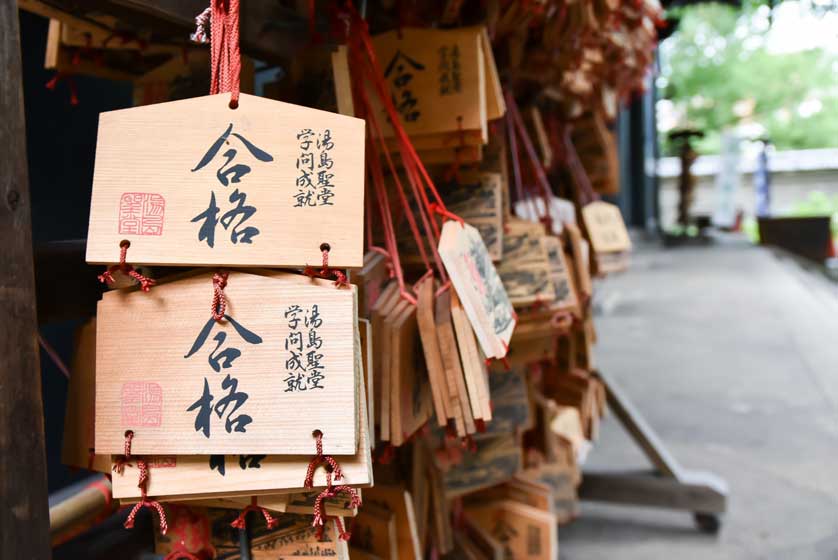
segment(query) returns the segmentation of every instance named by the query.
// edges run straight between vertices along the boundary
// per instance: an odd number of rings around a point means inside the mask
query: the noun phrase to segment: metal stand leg
[[[668,451],[655,433],[624,394],[602,372],[595,372],[606,388],[608,405],[633,439],[642,449],[654,466],[654,470],[643,472],[584,472],[578,496],[584,500],[656,507],[693,512],[697,526],[704,532],[716,533],[721,527],[721,515],[726,509],[728,487],[725,481],[712,473],[687,470],[682,468]]]

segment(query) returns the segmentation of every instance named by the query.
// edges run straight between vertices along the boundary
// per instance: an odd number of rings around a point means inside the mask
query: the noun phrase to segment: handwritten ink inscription
[[[311,129],[301,129],[296,136],[299,143],[299,155],[296,162],[296,167],[299,174],[296,180],[297,191],[294,197],[294,207],[334,206],[333,200],[335,184],[333,183],[335,176],[332,170],[335,163],[330,154],[335,145],[330,129],[326,129],[321,133],[316,133]]]
[[[145,235],[152,235],[157,236],[162,235],[165,209],[165,199],[158,193],[126,192],[120,196],[118,226],[120,234]]]
[[[418,100],[414,95],[410,86],[415,72],[425,71],[424,65],[397,50],[385,69],[384,76],[391,86],[393,103],[403,119],[408,122],[414,122],[420,117],[421,113],[418,107]]]
[[[192,218],[191,222],[200,224],[198,232],[198,240],[205,243],[211,248],[215,248],[215,233],[219,222],[225,231],[230,231],[230,243],[235,244],[251,244],[260,231],[256,226],[244,225],[257,211],[256,207],[246,204],[247,194],[236,185],[227,198],[227,210],[219,217],[221,210],[217,203],[215,190],[210,191],[210,199],[207,209]],[[211,163],[220,152],[223,161],[216,171],[215,177],[219,184],[229,190],[231,184],[238,184],[253,170],[250,166],[240,161],[236,162],[239,151],[231,142],[231,136],[239,142],[255,160],[265,163],[273,161],[273,157],[252,143],[239,133],[233,131],[232,122],[225,131],[214,142],[191,172],[198,172]]]
[[[211,393],[209,379],[204,377],[203,390],[201,396],[188,408],[187,412],[195,411],[195,430],[203,433],[206,438],[210,438],[212,414],[214,412],[218,419],[224,419],[227,433],[238,432],[245,433],[247,425],[254,421],[250,415],[237,412],[250,397],[246,392],[238,390],[238,380],[227,372],[220,385],[223,396],[216,401],[215,396]],[[232,368],[235,361],[242,356],[242,350],[231,345],[221,349],[227,340],[227,333],[219,330],[212,339],[216,342],[215,348],[209,352],[207,361],[211,369],[216,373]],[[217,323],[211,316],[198,335],[189,351],[183,358],[188,359],[201,350]],[[262,338],[225,314],[224,317],[243,341],[250,345],[262,344]]]
[[[439,93],[443,96],[456,94],[462,92],[461,70],[460,53],[459,46],[455,45],[449,46],[442,46],[438,49],[439,57]]]
[[[239,455],[238,464],[241,470],[256,469],[261,468],[261,461],[265,459],[267,455]],[[222,476],[226,476],[226,459],[225,455],[209,455],[209,467],[211,470],[215,470]]]
[[[289,332],[286,337],[284,345],[287,355],[285,363],[286,375],[284,381],[286,385],[285,392],[297,392],[316,389],[324,389],[325,368],[323,364],[323,351],[324,340],[317,332],[323,325],[323,320],[316,303],[307,308],[296,305],[291,305],[284,311],[284,317],[288,324]]]

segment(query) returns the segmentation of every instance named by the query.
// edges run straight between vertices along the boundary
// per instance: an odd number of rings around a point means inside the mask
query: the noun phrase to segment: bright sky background
[[[824,13],[816,13],[805,3],[794,1],[786,1],[779,4],[774,10],[773,24],[767,36],[766,47],[770,52],[791,52],[820,47],[838,53],[838,13],[831,11]],[[769,8],[763,5],[757,11],[754,23],[764,30],[769,28]]]

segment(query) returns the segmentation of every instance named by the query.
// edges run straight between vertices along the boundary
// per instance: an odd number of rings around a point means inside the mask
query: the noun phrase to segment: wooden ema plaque
[[[395,108],[408,135],[417,136],[432,134],[470,131],[461,138],[470,145],[486,143],[488,138],[487,121],[487,104],[485,56],[480,28],[445,30],[417,28],[405,28],[375,36],[372,41],[383,73],[383,77],[392,94]],[[395,135],[387,114],[376,95],[370,95],[374,109],[379,107],[383,135],[391,137]]]
[[[448,220],[443,226],[439,244],[439,253],[483,351],[487,357],[500,359],[506,355],[508,344],[515,326],[515,314],[499,275],[478,230],[472,226]]]
[[[620,209],[615,205],[600,201],[595,201],[582,208],[582,215],[594,250],[597,254],[627,251],[631,249],[631,242]]]
[[[493,261],[499,261],[502,255],[503,229],[502,175],[498,173],[460,171],[460,183],[447,190],[443,195],[448,209],[459,216],[467,223],[478,229],[482,238]]]
[[[471,505],[464,510],[470,518],[503,545],[504,557],[517,559],[532,558],[558,558],[558,536],[556,515],[513,500],[501,500],[482,504]]]
[[[83,468],[99,472],[109,472],[111,467],[110,457],[106,455],[90,455],[94,448],[95,370],[96,318],[90,320],[78,329],[75,338],[75,350],[71,365],[71,374],[68,384],[61,459],[63,464],[76,468]]]
[[[575,314],[579,313],[578,297],[573,280],[573,272],[569,269],[566,256],[563,249],[561,240],[557,237],[548,235],[541,238],[541,242],[548,259],[550,273],[555,293],[555,300],[552,307],[559,310],[571,312]]]
[[[338,267],[361,267],[363,260],[364,120],[242,94],[237,109],[228,108],[230,94],[220,94],[103,113],[100,117],[87,248],[88,263],[110,263],[118,261],[120,241],[130,241],[128,259],[132,264],[256,266],[305,266],[322,262],[321,243],[329,243],[329,264]]]
[[[336,455],[354,455],[357,449],[358,417],[355,334],[357,327],[354,287],[337,289],[331,282],[285,273],[266,276],[231,271],[225,292],[229,301],[224,320],[218,324],[211,316],[212,273],[205,273],[156,286],[150,293],[114,291],[106,293],[98,306],[96,357],[96,398],[95,445],[97,453],[123,454],[126,429],[135,431],[131,453],[138,455],[163,454],[313,454],[312,430],[324,432],[324,453]]]
[[[541,224],[513,218],[507,223],[503,244],[503,258],[498,267],[498,271],[510,300],[514,306],[528,306],[538,302],[551,303],[556,296],[547,253],[541,243],[544,234],[544,228]]]
[[[154,456],[147,459],[151,473],[148,480],[148,494],[165,500],[231,495],[270,495],[258,501],[261,506],[272,509],[271,502],[281,502],[283,507],[288,500],[280,494],[302,491],[307,467],[313,453],[314,446],[312,438],[312,454],[296,456],[264,455],[206,455]],[[359,441],[358,452],[353,457],[341,457],[339,461],[344,477],[340,482],[356,486],[370,486],[373,482],[368,415],[365,399],[361,399],[359,414]],[[134,461],[126,465],[124,475],[113,474],[113,498],[124,499],[138,499],[141,495],[137,483],[139,474]],[[314,488],[326,487],[325,469],[317,469],[314,476]],[[324,438],[324,448],[328,438]],[[243,505],[250,503],[248,498]]]

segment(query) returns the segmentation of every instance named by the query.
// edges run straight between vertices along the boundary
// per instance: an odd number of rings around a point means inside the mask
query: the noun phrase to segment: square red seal
[[[122,413],[122,426],[127,428],[140,426],[157,427],[162,424],[162,390],[159,384],[148,382],[130,382],[123,384],[121,393]]]
[[[150,193],[129,192],[121,195],[119,206],[119,233],[137,235],[162,235],[165,209],[165,200],[160,194]]]
[[[173,468],[177,466],[177,456],[154,456],[146,460],[149,468]]]

